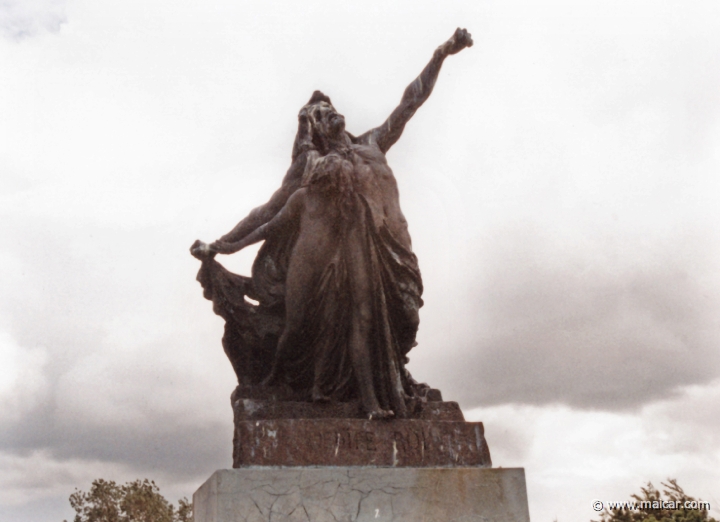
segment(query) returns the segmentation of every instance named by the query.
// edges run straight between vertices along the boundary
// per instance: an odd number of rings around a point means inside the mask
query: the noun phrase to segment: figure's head
[[[313,134],[331,138],[336,137],[345,131],[345,122],[344,117],[337,112],[330,102],[322,101],[309,105],[307,113],[312,122]]]
[[[293,150],[293,160],[301,153],[307,150],[315,149],[325,155],[328,151],[329,142],[342,137],[345,133],[345,118],[335,110],[328,96],[319,91],[315,91],[309,101],[301,110],[298,117],[299,121],[299,126]]]

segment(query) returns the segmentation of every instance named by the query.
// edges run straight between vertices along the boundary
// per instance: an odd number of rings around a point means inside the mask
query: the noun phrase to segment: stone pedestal
[[[466,422],[456,402],[418,400],[410,403],[410,418],[379,421],[368,421],[358,402],[324,404],[275,400],[266,397],[254,398],[238,397],[237,390],[232,399],[234,415],[233,468],[252,466],[330,466],[441,467],[468,466],[491,467],[491,459],[482,423]],[[442,399],[438,390],[429,390],[435,398]]]
[[[244,421],[236,423],[234,450],[234,468],[252,466],[339,466],[434,467],[474,466],[491,467],[491,460],[482,423],[454,421],[431,421],[398,419],[383,422],[353,419],[276,419],[278,420]]]
[[[427,388],[424,394],[408,400],[408,416],[402,419],[368,420],[358,401],[319,403],[289,400],[282,389],[238,387],[231,398],[234,413],[233,470],[219,470],[194,495],[195,522],[529,522],[524,469],[493,469],[482,423],[466,422],[457,403],[443,401],[439,391]]]
[[[264,467],[216,471],[198,490],[193,497],[196,522],[458,522],[529,522],[529,515],[524,472],[522,468],[496,469],[473,467],[437,468],[316,467],[312,468],[280,468]]]

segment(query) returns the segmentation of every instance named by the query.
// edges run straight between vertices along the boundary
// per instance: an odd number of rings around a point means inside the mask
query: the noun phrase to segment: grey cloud
[[[650,406],[646,413],[648,431],[655,433],[669,432],[671,436],[659,437],[655,442],[663,452],[679,452],[693,453],[701,455],[707,453],[709,448],[720,448],[720,378],[707,386],[693,386],[688,388],[682,396],[676,399]]]
[[[160,418],[152,419],[152,425],[129,425],[118,427],[89,427],[81,423],[74,426],[59,427],[51,416],[29,417],[24,422],[5,431],[0,438],[0,445],[13,454],[26,456],[38,449],[46,449],[55,461],[78,460],[93,460],[120,463],[137,471],[138,475],[155,476],[159,473],[172,474],[177,480],[204,476],[216,469],[231,467],[231,424],[219,423],[189,426],[175,419]]]
[[[38,450],[46,451],[55,461],[99,461],[126,465],[147,476],[154,476],[158,473],[173,474],[178,479],[205,475],[215,469],[230,466],[232,432],[229,400],[226,419],[212,419],[196,405],[189,404],[185,407],[174,411],[169,407],[164,411],[140,401],[131,404],[135,414],[132,418],[98,422],[94,417],[96,406],[90,403],[103,401],[97,396],[103,390],[82,389],[83,401],[76,412],[69,412],[68,401],[61,393],[62,384],[55,382],[48,397],[35,407],[24,411],[22,418],[14,422],[6,422],[0,432],[0,451],[16,455],[27,456]],[[127,368],[116,369],[110,376],[116,387],[141,386],[140,395],[152,396],[163,392],[149,373],[141,370],[142,364],[137,364],[134,369],[143,379],[127,380],[122,378]],[[182,372],[167,368],[163,370],[162,380],[172,381],[181,386],[184,381],[195,389],[199,388],[196,382],[187,382]],[[181,392],[176,400],[187,403]],[[63,383],[73,386],[75,382]]]
[[[227,376],[227,388],[219,401],[216,396],[210,409],[198,396],[213,395],[207,372],[214,372],[213,362],[203,370],[187,364],[202,347],[195,336],[184,333],[181,326],[184,300],[177,301],[177,280],[197,291],[194,303],[205,307],[207,323],[214,320],[210,305],[203,300],[201,289],[193,279],[197,268],[180,239],[160,226],[128,231],[86,225],[68,229],[44,219],[26,219],[22,232],[6,230],[2,235],[5,258],[17,259],[20,270],[0,274],[0,282],[4,289],[0,304],[10,336],[23,351],[39,347],[47,357],[46,365],[33,373],[45,385],[32,401],[25,401],[20,411],[0,417],[0,453],[25,456],[44,450],[55,461],[97,461],[123,464],[137,471],[137,476],[156,477],[160,474],[170,474],[178,480],[206,477],[212,470],[230,466],[232,433],[229,394],[233,385],[231,368],[214,380],[224,383]],[[178,315],[177,324],[163,325],[162,310],[170,307]],[[218,331],[213,341],[215,359],[225,364]],[[132,324],[122,324],[124,317],[148,314],[147,324],[142,319]],[[202,320],[193,325],[204,339]],[[144,332],[156,323],[158,332]],[[172,260],[188,258],[187,265]],[[23,393],[22,382],[14,395]],[[225,411],[225,419],[216,411]]]
[[[55,497],[46,499],[41,503],[34,503],[18,505],[6,505],[0,507],[0,519],[5,520],[11,520],[17,522],[36,522],[40,520],[62,520],[63,513],[67,519],[71,519],[74,512],[70,511],[67,497],[69,494],[62,497]]]
[[[631,409],[675,395],[683,386],[706,383],[720,375],[720,359],[717,348],[720,330],[716,317],[720,311],[716,281],[701,241],[678,239],[672,246],[648,248],[640,237],[607,247],[608,252],[599,258],[588,252],[568,254],[571,245],[560,246],[527,230],[504,233],[504,240],[486,246],[491,253],[481,258],[485,264],[476,268],[484,274],[473,289],[475,305],[469,313],[470,325],[455,354],[439,364],[446,395],[456,398],[466,407],[519,403],[532,405],[563,404],[578,408],[617,410]],[[548,254],[556,247],[557,255]]]
[[[63,24],[67,22],[65,11],[65,0],[0,0],[0,33],[8,39],[20,40],[37,35],[43,32],[57,33]]]

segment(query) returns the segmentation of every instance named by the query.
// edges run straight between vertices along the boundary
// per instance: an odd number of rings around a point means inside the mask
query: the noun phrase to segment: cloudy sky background
[[[476,46],[447,60],[434,92],[389,154],[426,286],[418,347],[411,353],[413,375],[442,389],[446,399],[459,401],[469,419],[484,421],[495,465],[525,467],[533,521],[590,521],[592,500],[625,500],[644,483],[674,477],[691,493],[720,508],[720,19],[718,2],[628,1],[430,1],[167,2],[140,0],[0,0],[0,521],[49,522],[72,517],[67,495],[100,477],[120,481],[154,477],[168,499],[189,496],[216,469],[231,466],[231,414],[228,397],[235,378],[220,346],[222,324],[194,279],[199,263],[187,253],[193,239],[216,240],[277,188],[288,166],[297,113],[315,88],[327,92],[356,135],[381,123],[397,104],[404,89],[458,25],[469,28]],[[248,274],[255,249],[222,260],[228,268]]]

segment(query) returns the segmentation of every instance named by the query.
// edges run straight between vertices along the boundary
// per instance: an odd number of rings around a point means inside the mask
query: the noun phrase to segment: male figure
[[[354,286],[347,318],[325,317],[336,324],[347,322],[347,328],[323,334],[322,340],[335,336],[336,344],[347,341],[354,369],[352,376],[367,412],[378,417],[406,414],[405,398],[412,393],[411,380],[404,368],[407,354],[414,344],[419,318],[422,284],[406,221],[400,208],[397,184],[384,156],[401,135],[405,125],[431,93],[445,57],[472,45],[472,39],[465,29],[458,29],[452,37],[435,51],[431,60],[417,79],[408,86],[399,105],[381,126],[355,137],[346,132],[344,117],[335,110],[328,97],[317,91],[299,114],[299,130],[293,150],[293,162],[280,188],[266,204],[255,209],[229,233],[207,247],[208,252],[224,253],[234,251],[232,244],[242,240],[275,217],[312,173],[319,156],[335,155],[352,168],[351,175],[357,200],[356,223],[345,231],[346,255],[342,256],[350,273],[348,280]],[[276,230],[280,247],[264,244],[253,269],[253,277],[259,294],[265,295],[267,303],[284,294],[287,321],[294,312],[290,309],[304,307],[308,304],[291,302],[292,289],[309,284],[289,266],[283,266],[283,249],[292,248],[291,259],[300,253],[291,232]],[[283,372],[286,381],[292,383],[307,365],[302,363],[305,353],[278,353],[273,368],[286,366]],[[320,350],[320,357],[336,357],[335,363],[327,365],[326,378],[333,371],[348,365],[346,360],[340,360],[345,350]],[[348,384],[343,376],[326,387],[339,398]],[[323,375],[314,377],[313,396],[321,398]],[[316,312],[321,314],[333,307],[318,305]],[[281,357],[289,357],[290,363],[285,365]],[[316,356],[311,367],[316,368],[319,360]],[[280,284],[265,282],[273,279]]]
[[[227,234],[211,245],[211,250],[220,246],[220,242],[232,242],[237,241],[271,219],[284,205],[292,193],[300,187],[307,160],[307,142],[312,141],[319,153],[324,155],[334,150],[344,149],[353,144],[365,145],[374,153],[360,169],[378,167],[387,176],[382,188],[387,190],[383,199],[390,204],[385,214],[391,223],[390,227],[410,244],[406,222],[399,207],[397,187],[392,171],[386,165],[385,154],[400,137],[406,124],[431,94],[445,58],[473,45],[471,37],[467,30],[458,28],[450,39],[435,50],[432,58],[420,75],[406,88],[400,104],[382,125],[367,132],[356,138],[345,132],[345,118],[336,112],[328,97],[316,90],[308,104],[299,115],[299,130],[293,152],[293,161],[280,187],[265,204],[254,209]]]

